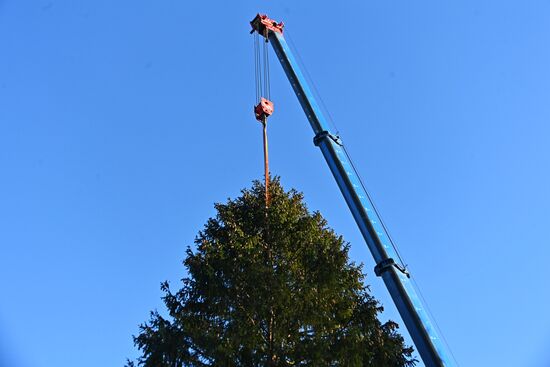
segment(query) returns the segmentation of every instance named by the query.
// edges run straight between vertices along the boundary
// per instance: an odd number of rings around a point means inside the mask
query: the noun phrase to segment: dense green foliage
[[[173,294],[167,283],[163,283],[164,299],[170,318],[165,318],[153,311],[150,321],[140,326],[140,334],[133,339],[142,354],[136,363],[146,367],[177,366],[413,366],[412,349],[405,347],[402,338],[396,331],[397,325],[392,322],[381,323],[377,318],[381,308],[364,287],[361,268],[350,261],[348,255],[349,245],[331,230],[318,212],[310,213],[303,202],[302,195],[295,191],[285,192],[276,178],[271,185],[271,203],[266,215],[263,184],[256,181],[252,188],[243,190],[241,196],[224,204],[216,204],[217,216],[208,220],[203,230],[197,235],[195,249],[188,248],[184,264],[188,272],[181,289]]]

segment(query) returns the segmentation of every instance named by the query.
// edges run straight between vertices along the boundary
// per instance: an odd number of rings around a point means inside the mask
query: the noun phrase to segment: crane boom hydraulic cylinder
[[[415,289],[403,264],[398,263],[399,257],[390,237],[346,152],[340,139],[336,136],[330,133],[327,122],[283,35],[283,23],[278,23],[264,15],[259,14],[251,21],[252,29],[267,38],[271,44],[310,123],[315,135],[314,144],[319,147],[372,254],[376,263],[375,274],[381,276],[399,312],[426,367],[454,366],[446,348]]]

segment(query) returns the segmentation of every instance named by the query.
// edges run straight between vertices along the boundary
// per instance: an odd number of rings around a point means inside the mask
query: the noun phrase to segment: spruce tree
[[[216,366],[413,366],[412,348],[405,346],[394,322],[381,323],[377,317],[383,308],[369,293],[361,266],[349,260],[349,244],[329,227],[319,212],[309,212],[303,200],[303,195],[295,190],[285,191],[276,177],[270,185],[270,206],[266,209],[263,184],[256,180],[250,189],[242,189],[242,195],[223,204],[216,204],[217,216],[209,219],[196,238],[194,247],[187,249],[184,263],[187,273],[179,290],[173,292],[166,281],[162,284],[163,298],[169,317],[164,317],[156,311],[151,313],[150,320],[140,326],[140,333],[133,339],[141,354],[136,363],[144,367]]]

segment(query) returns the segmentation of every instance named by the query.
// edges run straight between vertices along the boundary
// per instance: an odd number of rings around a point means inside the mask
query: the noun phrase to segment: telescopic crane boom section
[[[284,24],[275,21],[264,15],[258,14],[250,23],[252,27],[251,33],[256,32],[270,42],[303,109],[314,132],[314,144],[319,147],[376,262],[375,273],[383,279],[421,357],[426,367],[455,366],[450,357],[410,279],[410,275],[404,267],[394,245],[352,163],[339,137],[331,133],[326,120],[283,35]]]

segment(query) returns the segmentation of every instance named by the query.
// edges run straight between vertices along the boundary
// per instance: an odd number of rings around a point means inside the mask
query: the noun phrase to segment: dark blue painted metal
[[[315,144],[319,146],[363,236],[377,264],[389,259],[398,261],[399,257],[383,224],[373,204],[339,139],[330,134],[327,122],[282,33],[269,31],[268,37],[308,119],[316,135]],[[407,273],[397,266],[391,265],[380,273],[424,363],[427,367],[438,366],[453,366],[454,364],[447,354],[445,346],[433,325]]]

